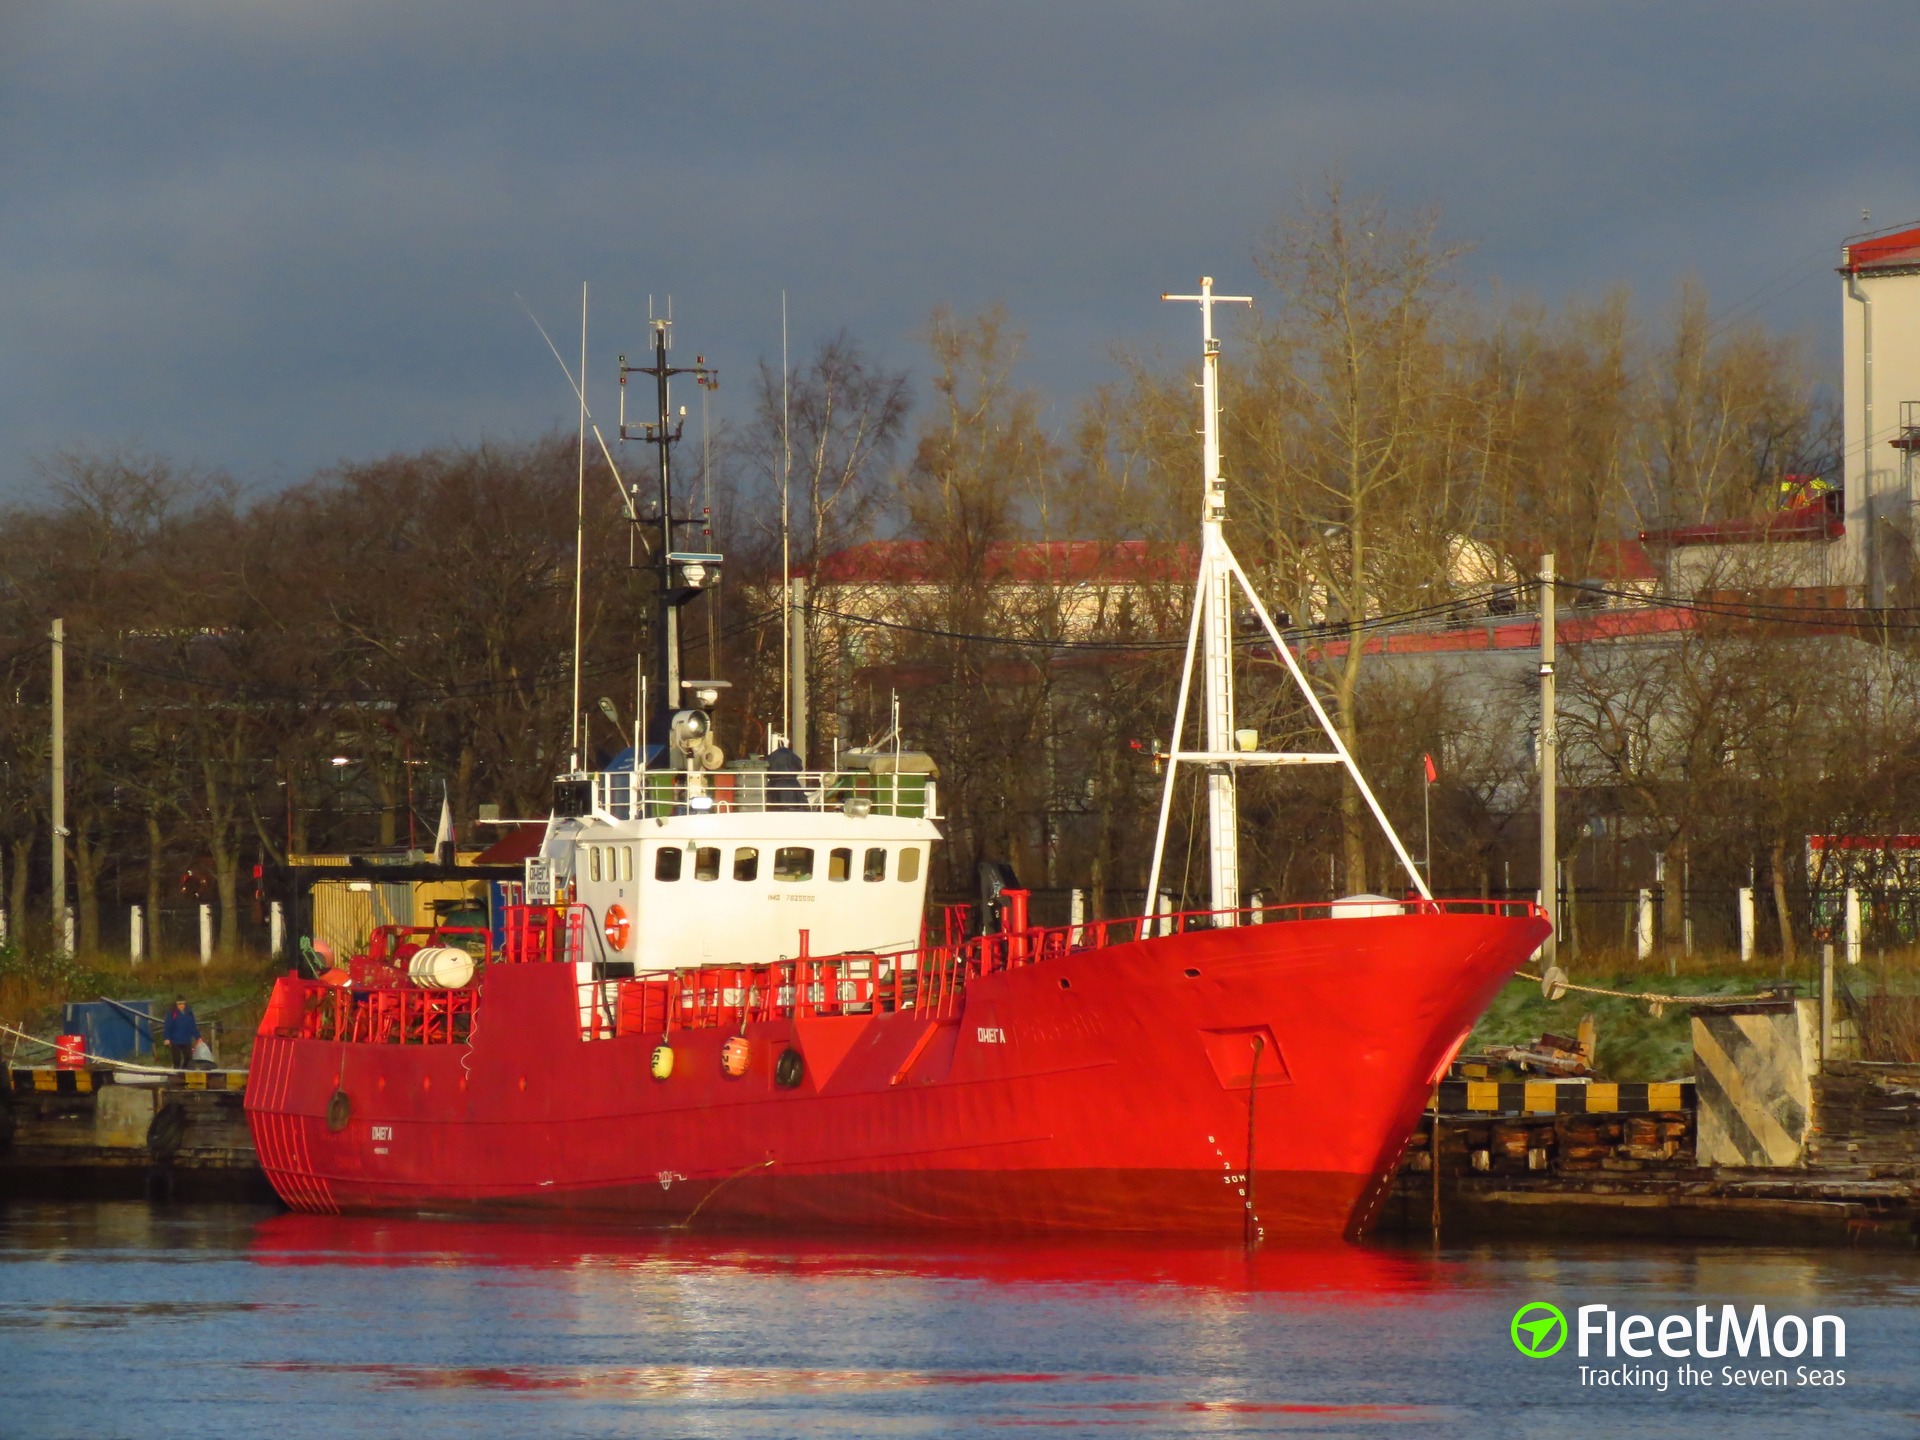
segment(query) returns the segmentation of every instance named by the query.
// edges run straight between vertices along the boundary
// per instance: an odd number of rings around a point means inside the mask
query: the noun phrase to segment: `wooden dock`
[[[1471,1109],[1466,1085],[1444,1085],[1438,1117],[1429,1112],[1408,1147],[1375,1231],[1388,1237],[1434,1234],[1447,1238],[1511,1235],[1912,1246],[1920,1242],[1920,1066],[1830,1060],[1812,1080],[1805,1137],[1791,1166],[1699,1163],[1699,1115],[1692,1087],[1607,1087],[1550,1082],[1473,1086]],[[1626,1109],[1622,1094],[1636,1103],[1686,1101],[1674,1109]],[[1590,1105],[1595,1100],[1623,1105],[1616,1111]]]

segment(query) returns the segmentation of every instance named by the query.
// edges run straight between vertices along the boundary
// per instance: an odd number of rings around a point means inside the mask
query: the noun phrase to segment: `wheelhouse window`
[[[654,875],[657,881],[673,882],[680,878],[683,860],[683,851],[677,846],[662,846],[656,852]]]
[[[758,872],[759,852],[756,847],[737,847],[734,852],[733,869],[732,873],[734,881],[749,882],[756,880]]]
[[[773,878],[777,881],[792,882],[805,881],[812,878],[815,852],[809,847],[781,847],[775,852]]]
[[[621,866],[621,880],[631,882],[634,877],[634,846],[628,845],[620,848]]]
[[[591,881],[599,882],[602,878],[602,846],[589,846],[588,849]]]
[[[866,850],[864,858],[863,880],[869,882],[884,881],[886,874],[887,850],[883,847],[871,847]]]
[[[698,881],[717,881],[720,876],[722,851],[717,847],[701,847],[697,850],[694,877]]]
[[[828,871],[828,881],[833,882],[844,882],[850,879],[852,864],[852,852],[850,848],[840,847],[830,851]]]
[[[909,846],[900,851],[897,868],[897,879],[902,882],[912,882],[918,880],[920,873],[920,863],[921,851],[919,847]]]

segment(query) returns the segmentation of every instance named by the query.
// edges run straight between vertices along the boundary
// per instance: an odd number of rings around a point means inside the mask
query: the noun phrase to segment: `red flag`
[[[1437,782],[1437,769],[1431,754],[1423,754],[1426,783],[1430,785]]]

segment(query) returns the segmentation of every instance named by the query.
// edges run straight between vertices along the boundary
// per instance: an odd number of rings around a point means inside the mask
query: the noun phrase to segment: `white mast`
[[[1218,371],[1219,343],[1212,330],[1214,304],[1252,304],[1251,297],[1214,295],[1212,277],[1201,277],[1199,295],[1162,294],[1162,300],[1198,303],[1202,312],[1203,506],[1199,571],[1148,882],[1147,907],[1151,913],[1158,895],[1177,768],[1182,763],[1204,764],[1208,772],[1210,904],[1216,926],[1233,926],[1239,906],[1236,765],[1341,764],[1346,768],[1423,899],[1432,897],[1425,880],[1400,840],[1224,538],[1225,486],[1220,463]],[[1232,669],[1232,601],[1237,581],[1333,748],[1326,752],[1266,752],[1239,748],[1236,742]],[[1201,653],[1206,748],[1198,751],[1181,750],[1196,649]]]

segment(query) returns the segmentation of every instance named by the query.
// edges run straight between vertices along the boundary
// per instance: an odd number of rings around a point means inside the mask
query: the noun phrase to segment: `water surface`
[[[356,1436],[912,1436],[1032,1431],[1064,1435],[1716,1436],[1910,1435],[1920,1429],[1920,1259],[1906,1253],[1606,1245],[1236,1250],[649,1233],[511,1224],[320,1219],[245,1208],[19,1203],[0,1208],[0,1436],[85,1440],[153,1435],[298,1440]],[[1533,1299],[1662,1315],[1725,1302],[1844,1317],[1849,1335],[1843,1389],[1793,1384],[1794,1360],[1762,1362],[1788,1371],[1786,1387],[1583,1387],[1573,1346],[1543,1361],[1520,1356],[1508,1336],[1514,1310]],[[1674,1372],[1675,1360],[1630,1363]]]

